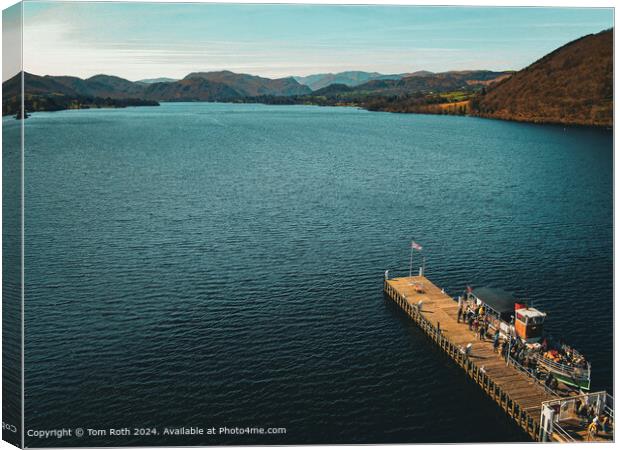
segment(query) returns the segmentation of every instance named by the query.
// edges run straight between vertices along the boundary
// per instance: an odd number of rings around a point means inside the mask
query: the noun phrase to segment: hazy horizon
[[[68,75],[86,78],[98,74],[114,75],[134,81],[162,77],[180,79],[192,72],[225,70],[271,78],[351,71],[379,72],[385,74],[408,73],[423,70],[438,72],[465,70],[520,70],[555,49],[575,39],[613,27],[613,8],[553,8],[377,6],[135,3],[81,3],[32,1],[23,4],[23,68],[27,72],[39,75]],[[4,14],[3,36],[10,36],[18,26],[17,14]],[[15,75],[20,69],[4,64],[3,81]]]
[[[334,75],[342,73],[356,72],[375,73],[379,73],[382,75],[401,75],[424,71],[424,69],[414,71],[398,73],[390,73],[371,71],[364,71],[352,69],[347,69],[340,72],[315,72],[304,75],[286,75],[282,77],[268,77],[246,72],[235,72],[225,68],[220,69],[207,70],[194,70],[178,78],[165,76],[155,76],[137,79],[128,79],[129,81],[138,82],[146,80],[163,79],[169,79],[177,81],[182,79],[191,73],[206,73],[229,72],[235,73],[241,75],[257,76],[270,79],[306,77],[313,75]],[[42,76],[52,76],[54,77],[69,76],[77,77],[70,73],[35,73],[26,70],[25,72],[33,75]],[[490,70],[483,68],[472,68],[474,69],[454,70],[448,70],[444,72],[428,72],[432,73],[463,72],[473,71],[471,72]],[[112,76],[119,76],[114,73],[98,73],[83,77],[77,78],[87,79],[92,77],[101,75]],[[6,79],[11,79],[20,72],[18,71]],[[496,70],[503,73],[504,70]],[[511,71],[509,69],[505,71]]]

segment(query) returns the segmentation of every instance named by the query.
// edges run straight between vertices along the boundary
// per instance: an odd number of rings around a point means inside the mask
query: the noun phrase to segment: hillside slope
[[[507,79],[495,85],[472,102],[472,113],[484,117],[530,122],[609,126],[613,125],[613,30],[607,30],[597,34],[584,36],[559,48]]]
[[[498,72],[483,70],[473,70],[469,71],[454,71],[439,73],[425,73],[408,76],[396,81],[392,80],[373,80],[356,88],[362,90],[369,88],[369,90],[375,89],[382,90],[384,94],[398,95],[422,92],[427,93],[475,89],[487,86],[493,82],[497,82],[507,77],[511,76],[513,72],[507,71]]]

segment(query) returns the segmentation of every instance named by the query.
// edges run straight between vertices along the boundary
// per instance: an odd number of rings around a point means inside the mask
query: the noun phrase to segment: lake
[[[157,107],[36,113],[25,123],[26,429],[158,427],[159,436],[27,439],[27,445],[50,446],[253,443],[264,444],[522,441],[528,438],[381,293],[385,269],[394,276],[408,273],[410,239],[423,245],[428,277],[455,297],[468,285],[501,287],[528,299],[548,314],[547,329],[578,347],[592,362],[593,390],[612,389],[613,277],[613,144],[611,131],[514,123],[465,117],[373,113],[352,108],[193,103],[168,103]],[[287,433],[277,435],[161,436],[162,427],[286,427]],[[5,134],[17,129],[17,120],[4,118]]]

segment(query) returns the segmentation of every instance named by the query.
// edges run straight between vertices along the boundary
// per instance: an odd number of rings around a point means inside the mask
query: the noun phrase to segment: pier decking
[[[533,440],[541,440],[541,416],[542,402],[561,399],[514,365],[507,365],[505,359],[495,351],[491,340],[479,340],[466,324],[457,322],[458,305],[452,298],[423,276],[413,276],[400,278],[386,279],[384,283],[385,294],[404,310],[419,327],[463,369]],[[554,432],[549,439],[556,441],[565,441],[563,437]],[[468,357],[463,350],[468,344],[472,344],[471,351]],[[417,305],[421,301],[421,308]]]

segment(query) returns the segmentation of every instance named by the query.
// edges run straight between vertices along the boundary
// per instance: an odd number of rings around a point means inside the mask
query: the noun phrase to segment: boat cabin
[[[521,307],[515,310],[515,329],[518,336],[523,340],[527,342],[537,342],[543,337],[543,325],[546,315],[546,314],[534,308]]]
[[[473,289],[471,294],[476,300],[478,305],[483,304],[485,307],[487,314],[509,323],[514,315],[516,300],[511,293],[500,289],[484,287]]]
[[[491,324],[494,328],[499,328],[501,333],[505,336],[510,334],[509,326],[514,318],[516,298],[511,293],[501,289],[484,287],[474,289],[468,294],[469,299],[474,299],[478,305],[483,305],[487,315],[492,319]]]

